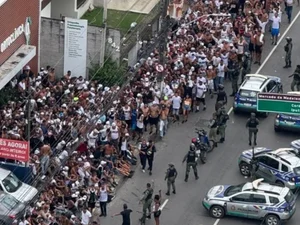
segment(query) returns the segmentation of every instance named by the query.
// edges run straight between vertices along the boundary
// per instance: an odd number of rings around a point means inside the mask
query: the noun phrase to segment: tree
[[[109,87],[114,85],[118,85],[120,86],[125,82],[126,78],[125,73],[126,75],[126,66],[122,63],[119,67],[117,63],[110,58],[106,58],[103,67],[101,68],[99,64],[92,64],[91,68],[89,70],[89,76],[92,80],[96,80],[104,86],[108,86]]]

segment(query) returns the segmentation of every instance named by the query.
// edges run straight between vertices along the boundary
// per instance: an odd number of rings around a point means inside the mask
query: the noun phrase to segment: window
[[[279,168],[279,163],[278,161],[267,156],[261,156],[263,157],[259,157],[258,160],[261,163],[271,167],[278,170]]]
[[[232,196],[232,201],[243,202],[250,202],[250,194],[241,194],[234,196],[233,198]]]
[[[13,209],[18,203],[18,201],[16,199],[9,195],[3,194],[0,198],[0,202],[2,206],[3,206],[9,210]]]
[[[8,176],[3,179],[2,183],[5,190],[9,193],[13,193],[17,191],[22,184],[22,183],[14,174],[10,173]]]
[[[289,172],[289,169],[286,165],[282,164],[281,167],[281,171],[285,172]]]
[[[251,202],[256,203],[263,204],[261,203],[266,203],[266,200],[264,195],[254,194],[252,196],[252,201]]]
[[[77,9],[81,7],[87,0],[77,0]],[[0,1],[1,1],[2,0],[0,0]]]
[[[267,91],[270,92],[273,90],[276,85],[276,82],[272,80],[271,79],[267,85]]]
[[[279,202],[278,198],[274,197],[271,197],[270,195],[269,199],[271,204],[275,204],[279,203]]]

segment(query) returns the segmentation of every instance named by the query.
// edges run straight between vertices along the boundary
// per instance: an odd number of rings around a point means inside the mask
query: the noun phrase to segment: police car
[[[277,184],[281,186],[285,186],[291,189],[295,189],[300,186],[300,159],[297,151],[293,148],[280,148],[276,150],[272,150],[267,148],[261,147],[251,149],[249,150],[243,151],[239,158],[238,163],[241,174],[245,176],[250,176],[253,171],[255,174],[255,176],[263,178],[268,182]],[[253,162],[255,162],[254,167],[252,172],[252,166]],[[254,152],[254,157],[252,156]]]
[[[277,132],[283,130],[291,131],[295,131],[299,132],[300,130],[300,115],[287,114],[279,113],[281,114],[277,114],[274,123],[274,130]],[[300,95],[300,92],[289,92],[286,94],[293,95]]]
[[[250,182],[238,185],[221,185],[211,188],[202,202],[203,206],[207,209],[212,217],[217,218],[221,218],[227,215],[232,216],[243,217],[253,219],[263,220],[266,225],[278,225],[292,217],[296,209],[295,197],[289,188],[276,186],[261,182],[265,179],[260,179]]]
[[[241,85],[235,97],[233,104],[233,111],[234,113],[241,112],[256,112],[257,108],[257,94],[260,93],[282,93],[282,86],[280,77],[262,75],[256,74],[249,74],[245,76],[245,80],[244,81]],[[263,116],[268,116],[268,112],[264,113],[263,112]]]

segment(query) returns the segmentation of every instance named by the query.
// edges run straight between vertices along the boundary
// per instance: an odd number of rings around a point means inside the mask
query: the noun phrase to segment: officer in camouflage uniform
[[[249,119],[248,119],[246,124],[246,128],[248,128],[249,132],[249,144],[251,147],[252,143],[252,135],[253,137],[253,141],[254,145],[257,145],[257,142],[256,142],[258,130],[257,126],[259,125],[259,121],[256,117],[255,113],[251,113],[251,115]]]
[[[293,77],[293,80],[291,84],[291,90],[294,91],[295,91],[295,85],[298,92],[299,90],[300,92],[300,65],[297,65],[296,69],[293,74],[288,77]]]
[[[288,37],[286,37],[286,42],[287,40],[286,46],[285,44],[284,49],[286,54],[285,57],[285,61],[286,65],[282,68],[290,68],[291,66],[291,57],[293,45],[292,42],[292,38]]]
[[[176,194],[175,180],[177,176],[177,172],[176,168],[175,168],[173,163],[169,163],[169,168],[168,168],[166,173],[165,180],[167,180],[167,191],[166,195],[170,195],[170,190],[172,185],[173,193],[174,194]]]
[[[218,142],[223,143],[225,140],[225,134],[227,119],[228,121],[229,117],[226,111],[225,106],[222,106],[217,112],[217,117],[218,129],[218,133],[220,136],[220,141]]]
[[[242,84],[244,80],[246,75],[251,73],[251,67],[252,61],[251,56],[247,51],[244,55],[244,58],[242,66],[242,71],[241,84]]]
[[[193,143],[190,145],[190,149],[189,151],[185,156],[182,162],[183,164],[186,160],[187,161],[186,165],[186,169],[185,182],[189,181],[188,180],[190,169],[190,167],[192,167],[194,171],[195,179],[197,180],[199,179],[197,171],[197,167],[196,154],[196,148],[194,144]]]
[[[238,83],[240,71],[240,67],[238,61],[236,60],[234,60],[232,65],[232,69],[230,70],[231,74],[232,90],[232,94],[229,96],[235,96],[236,92],[237,94],[238,88]]]
[[[142,199],[139,201],[143,203],[143,215],[141,219],[140,220],[140,221],[144,221],[146,217],[149,218],[151,218],[151,206],[152,202],[153,188],[152,188],[150,183],[147,183],[147,189],[144,191]],[[147,214],[147,208],[149,212],[148,216]]]

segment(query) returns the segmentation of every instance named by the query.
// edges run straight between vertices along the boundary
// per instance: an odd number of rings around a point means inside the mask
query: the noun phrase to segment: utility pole
[[[162,26],[160,34],[159,46],[160,64],[164,67],[166,62],[165,61],[166,56],[164,55],[166,54],[167,42],[169,28],[170,18],[167,14],[167,12],[169,4],[169,0],[161,0],[162,2],[161,10]],[[159,80],[157,80],[160,85],[160,89],[162,89],[163,80],[164,78],[165,72],[164,70],[160,72],[159,71],[158,79]]]
[[[103,0],[103,22],[102,39],[102,43],[103,41],[100,51],[100,66],[101,68],[104,64],[105,59],[106,45],[106,40],[107,24],[107,8],[108,4],[107,0]]]
[[[30,155],[30,146],[31,130],[31,88],[32,88],[29,80],[28,89],[28,94],[27,107],[26,106],[25,109],[27,108],[28,111],[27,112],[27,139],[28,143],[29,153]],[[26,162],[26,167],[29,167],[29,162]]]

